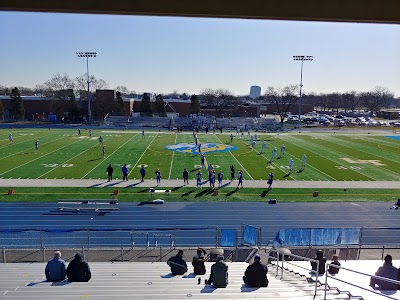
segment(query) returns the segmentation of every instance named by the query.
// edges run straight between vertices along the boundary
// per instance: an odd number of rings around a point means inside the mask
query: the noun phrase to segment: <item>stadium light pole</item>
[[[302,99],[302,91],[303,83],[302,85],[303,71],[303,65],[304,61],[313,61],[313,56],[306,56],[302,55],[300,56],[293,56],[293,60],[297,61],[301,61],[301,75],[300,84],[299,103],[299,107],[298,120],[299,128],[301,128],[301,117]]]
[[[94,58],[97,56],[97,52],[76,52],[77,56],[80,57],[86,58],[87,62],[87,83],[88,87],[87,91],[88,105],[88,124],[91,125],[91,117],[90,92],[90,85],[89,66],[89,58]]]

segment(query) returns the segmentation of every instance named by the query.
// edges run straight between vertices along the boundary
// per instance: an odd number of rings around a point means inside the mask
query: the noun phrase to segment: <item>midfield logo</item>
[[[201,144],[200,151],[201,153],[224,152],[228,151],[237,150],[237,146],[233,146],[224,144],[206,143],[203,143],[205,144]],[[194,144],[195,143],[177,143],[179,144],[172,145],[168,145],[167,144],[166,149],[175,151],[176,152],[186,153],[191,154],[199,154],[199,146]]]

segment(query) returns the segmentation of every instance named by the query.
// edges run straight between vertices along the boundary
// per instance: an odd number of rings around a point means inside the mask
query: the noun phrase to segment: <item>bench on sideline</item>
[[[151,188],[150,187],[149,192],[151,195],[151,199],[152,199],[154,194],[164,194],[171,195],[169,194],[173,191],[171,190],[156,190],[155,188]]]
[[[59,210],[78,210],[76,211],[85,210],[92,210],[96,211],[103,210],[118,210],[119,208],[117,207],[118,201],[117,199],[59,199],[58,202],[59,206]]]

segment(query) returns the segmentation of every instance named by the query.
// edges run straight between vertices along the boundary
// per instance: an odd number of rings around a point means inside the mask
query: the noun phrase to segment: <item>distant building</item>
[[[261,96],[261,88],[262,87],[258,86],[255,85],[250,87],[250,97],[251,99],[255,99]]]

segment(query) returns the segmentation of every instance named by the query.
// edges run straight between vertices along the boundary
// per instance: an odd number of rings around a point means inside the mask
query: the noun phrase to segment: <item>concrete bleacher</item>
[[[256,298],[277,300],[302,299],[313,299],[314,293],[314,285],[300,277],[288,273],[282,281],[276,276],[275,270],[271,267],[268,278],[270,282],[268,288],[250,288],[243,285],[242,277],[248,264],[243,262],[233,263],[227,263],[229,267],[229,284],[227,288],[221,289],[216,289],[211,286],[204,284],[204,279],[208,278],[212,263],[206,262],[207,275],[201,276],[195,276],[191,271],[193,270],[189,263],[189,272],[182,276],[171,276],[168,265],[164,262],[151,263],[147,262],[138,262],[134,263],[90,263],[92,278],[88,283],[55,283],[45,282],[44,271],[45,263],[0,264],[0,299],[184,299],[188,298],[199,299],[251,299]],[[329,291],[327,299],[348,299],[346,296]],[[319,300],[323,299],[323,289],[319,289],[315,299]],[[198,284],[198,277],[201,277],[201,284]]]
[[[347,293],[350,297],[359,299],[370,300],[385,299],[383,296],[372,293],[371,291],[377,292],[380,294],[387,295],[396,299],[400,299],[400,291],[384,291],[374,290],[373,288],[369,287],[370,277],[360,274],[342,269],[337,275],[332,276],[338,280],[328,277],[327,282],[330,290],[336,290],[343,294]],[[340,261],[342,267],[367,274],[374,275],[378,267],[382,266],[383,262],[379,260],[350,260],[348,261]],[[290,264],[285,262],[284,264],[285,272],[283,276],[289,272],[297,275],[300,277],[308,279],[310,282],[316,279],[315,275],[309,273],[310,265],[309,261],[291,261]],[[318,277],[319,282],[323,284],[325,283],[325,275],[323,275]],[[396,267],[400,266],[400,260],[394,260],[392,264]],[[352,285],[362,286],[368,290],[365,290]],[[353,284],[354,285],[347,284],[346,282]]]

